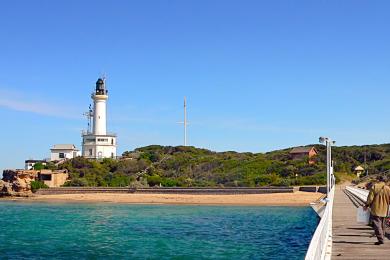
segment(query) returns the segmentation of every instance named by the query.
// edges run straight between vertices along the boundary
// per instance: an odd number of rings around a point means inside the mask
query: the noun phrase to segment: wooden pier
[[[337,186],[335,192],[333,211],[333,228],[332,259],[355,259],[353,260],[368,259],[390,259],[390,240],[385,238],[385,244],[378,246],[374,244],[377,240],[371,227],[366,225],[356,223],[357,203],[354,199],[349,197],[344,191],[342,187]]]

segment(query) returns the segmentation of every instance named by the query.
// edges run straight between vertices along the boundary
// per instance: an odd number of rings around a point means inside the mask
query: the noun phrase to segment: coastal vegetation
[[[320,145],[313,145],[319,153],[311,164],[309,158],[303,158],[299,160],[293,160],[289,153],[291,149],[280,150],[267,153],[240,153],[232,151],[222,152],[214,152],[204,149],[180,146],[176,147],[152,145],[125,152],[120,160],[106,159],[99,161],[93,161],[80,157],[64,162],[59,168],[68,170],[70,174],[70,180],[64,186],[110,186],[115,187],[126,186],[143,187],[147,186],[180,187],[250,187],[273,186],[312,185],[322,185],[326,183],[326,156],[325,147]],[[334,166],[337,180],[354,178],[354,168],[359,165],[363,165],[372,174],[382,172],[390,169],[390,144],[381,145],[338,147],[333,147]]]
[[[45,182],[39,181],[31,181],[31,190],[34,194],[37,190],[44,188],[50,188],[45,184],[43,183]]]

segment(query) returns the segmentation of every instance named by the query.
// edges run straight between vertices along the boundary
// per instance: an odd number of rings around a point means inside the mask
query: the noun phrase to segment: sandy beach
[[[236,205],[269,206],[304,206],[319,199],[324,195],[320,193],[302,192],[295,192],[293,193],[256,194],[222,195],[204,195],[182,194],[124,194],[102,193],[76,194],[44,195],[39,195],[26,199],[31,201],[54,202],[99,202],[118,203],[141,204],[178,204],[201,205]]]

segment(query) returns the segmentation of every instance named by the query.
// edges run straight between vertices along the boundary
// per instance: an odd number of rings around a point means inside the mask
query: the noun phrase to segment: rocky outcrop
[[[10,183],[2,181],[1,179],[0,181],[0,197],[1,195],[10,194],[8,193],[12,192],[12,187],[11,187],[12,185]]]
[[[37,171],[13,170],[4,170],[3,173],[3,180],[0,181],[0,196],[17,196],[24,197],[32,195],[31,186],[32,181],[36,180],[38,173]]]

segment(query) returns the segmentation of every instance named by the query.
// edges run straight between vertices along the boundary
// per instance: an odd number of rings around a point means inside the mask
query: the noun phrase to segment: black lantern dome
[[[105,88],[105,83],[103,79],[99,78],[96,83],[96,95],[105,95],[107,94],[107,90]]]

